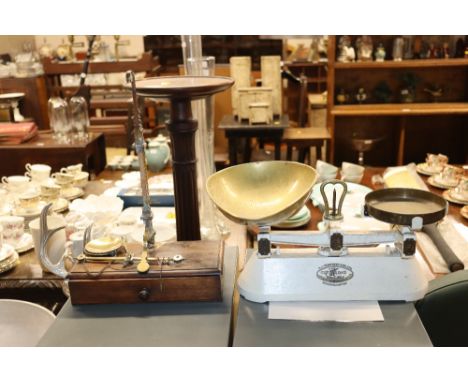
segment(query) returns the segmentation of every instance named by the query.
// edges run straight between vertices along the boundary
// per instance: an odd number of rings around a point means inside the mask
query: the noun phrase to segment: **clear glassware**
[[[69,114],[69,110],[67,101],[60,97],[51,97],[48,101],[48,114],[51,128],[53,133],[54,139],[62,143],[67,143],[70,139],[71,127]]]
[[[89,115],[88,114],[88,106],[87,102],[85,98],[81,96],[74,96],[70,98],[69,103],[70,121],[72,129],[72,135],[73,139],[80,140],[86,140],[88,137]]]
[[[229,228],[220,212],[216,208],[209,197],[206,190],[206,181],[209,176],[215,172],[214,157],[214,98],[212,96],[192,102],[192,108],[194,119],[198,120],[198,127],[195,139],[195,147],[197,159],[197,178],[199,201],[200,225],[201,234],[204,239],[217,239],[221,236],[227,236],[230,232]],[[204,76],[213,76],[215,67],[215,57],[203,57],[201,53],[201,36],[181,35],[184,61],[187,75]]]

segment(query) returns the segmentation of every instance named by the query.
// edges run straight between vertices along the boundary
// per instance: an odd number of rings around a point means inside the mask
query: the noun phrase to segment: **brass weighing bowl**
[[[207,190],[208,194],[217,207],[232,221],[243,224],[272,225],[288,218],[299,211],[308,198],[317,179],[317,173],[312,167],[298,162],[286,161],[266,161],[262,162],[254,162],[237,165],[220,171],[210,176],[207,181]]]
[[[122,246],[122,241],[120,238],[106,236],[92,240],[86,244],[84,249],[84,253],[89,256],[115,256]]]

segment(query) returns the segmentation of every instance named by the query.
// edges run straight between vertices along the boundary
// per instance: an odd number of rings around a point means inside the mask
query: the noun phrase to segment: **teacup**
[[[76,175],[82,171],[83,164],[80,163],[78,164],[68,166],[65,168],[61,168],[60,172],[63,173],[71,174],[72,175]]]
[[[62,185],[62,184],[66,184],[74,181],[74,175],[72,174],[60,172],[55,172],[57,173],[52,174],[52,178],[55,179],[56,183]]]
[[[77,174],[76,174],[74,178],[74,186],[76,187],[83,188],[87,185],[89,176],[89,173],[87,172],[81,172]]]
[[[57,199],[60,195],[61,188],[59,185],[47,182],[41,184],[41,194],[42,198],[46,201],[52,201]]]
[[[433,171],[442,171],[443,167],[448,164],[448,157],[442,154],[437,154],[427,153],[426,160],[426,165],[428,170]]]
[[[30,178],[26,176],[3,176],[1,180],[3,184],[7,186],[8,190],[12,192],[20,192],[24,191],[29,187],[30,183]]]
[[[460,179],[464,172],[462,168],[451,165],[446,165],[443,169],[439,176],[437,180],[441,183],[448,186],[456,186],[459,182]]]
[[[40,200],[40,195],[38,192],[34,191],[29,191],[19,195],[18,198],[19,206],[24,210],[28,212],[36,211],[38,209]]]
[[[4,242],[11,245],[16,246],[19,241],[20,241],[24,234],[24,217],[14,216],[0,216],[0,225],[3,231],[3,238]]]
[[[30,177],[32,181],[40,182],[49,178],[50,176],[51,171],[51,167],[47,165],[43,164],[34,164],[32,165],[28,163],[25,167],[27,171],[24,175]]]
[[[338,167],[335,166],[329,163],[319,160],[317,160],[316,165],[316,169],[319,176],[318,177],[318,181],[321,182],[329,180],[336,179],[336,178],[338,171]]]
[[[362,166],[353,163],[347,162],[342,162],[341,173],[341,178],[343,181],[347,181],[355,183],[360,183],[363,177],[365,168]]]

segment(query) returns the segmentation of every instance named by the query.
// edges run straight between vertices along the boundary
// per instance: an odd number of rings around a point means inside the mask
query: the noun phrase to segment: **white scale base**
[[[349,254],[345,256],[333,257],[321,256],[315,253],[295,251],[291,253],[274,254],[266,258],[259,258],[253,250],[249,251],[250,255],[245,266],[238,279],[238,289],[241,295],[251,301],[261,303],[269,301],[348,301],[352,300],[409,301],[415,301],[423,297],[427,291],[428,283],[415,256],[404,258],[387,248],[370,248],[348,249]]]

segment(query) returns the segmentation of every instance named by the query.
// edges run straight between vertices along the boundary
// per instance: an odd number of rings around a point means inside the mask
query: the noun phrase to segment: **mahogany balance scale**
[[[130,245],[122,245],[110,254],[88,253],[85,246],[90,243],[86,236],[84,240],[85,248],[84,253],[74,260],[70,272],[65,269],[66,255],[56,264],[52,264],[47,255],[47,241],[54,232],[48,233],[46,208],[41,215],[41,243],[40,258],[45,267],[51,271],[69,280],[70,299],[73,304],[126,303],[169,301],[221,301],[223,250],[223,242],[201,240],[198,201],[195,146],[195,133],[197,129],[197,121],[192,118],[191,101],[212,95],[225,90],[233,85],[233,79],[226,77],[208,77],[186,76],[156,77],[135,81],[131,72],[133,79],[134,108],[138,107],[136,96],[170,100],[171,116],[167,126],[171,138],[177,237],[177,242],[164,244],[158,247],[154,242],[154,233],[149,198],[144,201],[142,219],[145,223],[144,248],[135,248]],[[136,152],[139,156],[142,192],[147,192],[146,160],[142,146],[141,117],[137,108],[134,114]]]

